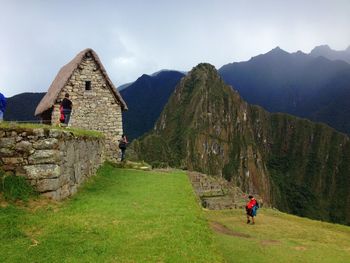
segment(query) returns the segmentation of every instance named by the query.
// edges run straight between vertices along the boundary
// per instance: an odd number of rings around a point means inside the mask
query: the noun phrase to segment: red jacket
[[[247,204],[247,208],[250,209],[251,209],[256,205],[257,201],[256,202],[255,198],[252,198]]]
[[[59,111],[60,109],[60,122],[63,123],[64,123],[65,119],[63,111],[63,107],[61,105]]]

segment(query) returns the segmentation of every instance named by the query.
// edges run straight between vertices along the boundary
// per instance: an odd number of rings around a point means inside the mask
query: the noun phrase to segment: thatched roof
[[[47,92],[38,105],[35,112],[35,115],[38,115],[49,109],[54,105],[57,98],[61,90],[65,86],[72,75],[75,69],[79,66],[86,54],[90,52],[92,56],[98,65],[110,88],[112,93],[117,101],[120,103],[122,110],[126,110],[128,109],[126,104],[110,79],[107,73],[98,56],[94,50],[88,48],[82,51],[71,61],[60,69],[60,70],[50,86]]]

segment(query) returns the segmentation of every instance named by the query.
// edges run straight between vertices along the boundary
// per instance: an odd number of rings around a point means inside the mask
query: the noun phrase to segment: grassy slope
[[[221,261],[213,242],[213,237],[202,212],[195,200],[191,187],[184,172],[164,173],[116,169],[108,165],[99,171],[99,176],[94,177],[75,197],[60,204],[51,204],[38,209],[20,208],[9,206],[5,208],[0,208],[0,262],[216,262]]]
[[[291,215],[268,209],[260,209],[259,213],[256,219],[256,225],[247,225],[245,221],[245,216],[244,211],[240,210],[222,211],[206,211],[209,221],[220,223],[232,231],[236,236],[215,232],[215,239],[223,254],[227,262],[306,262],[310,263],[315,262],[349,262],[350,254],[350,227],[312,220]],[[245,234],[251,237],[238,237],[237,234]]]
[[[75,197],[60,204],[50,202],[41,206],[29,204],[25,207],[8,206],[5,208],[0,206],[0,262],[347,262],[350,257],[350,227],[324,223],[294,216],[267,209],[261,209],[257,218],[257,224],[253,226],[245,223],[244,210],[203,211],[199,208],[186,175],[182,172],[163,173],[116,169],[106,165]],[[206,218],[211,222],[218,222],[230,230],[234,236],[210,231]],[[237,237],[246,233],[250,237]]]

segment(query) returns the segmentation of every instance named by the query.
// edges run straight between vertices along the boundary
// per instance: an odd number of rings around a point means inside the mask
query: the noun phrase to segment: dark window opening
[[[85,90],[91,90],[91,81],[85,81]]]

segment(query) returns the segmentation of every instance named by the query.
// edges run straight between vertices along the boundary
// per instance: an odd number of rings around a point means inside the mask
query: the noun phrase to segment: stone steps
[[[189,172],[188,175],[196,194],[201,201],[202,207],[212,210],[230,209],[237,208],[244,208],[246,201],[246,194],[242,192],[239,188],[234,186],[224,179],[219,177],[210,176],[203,174],[195,172]]]

